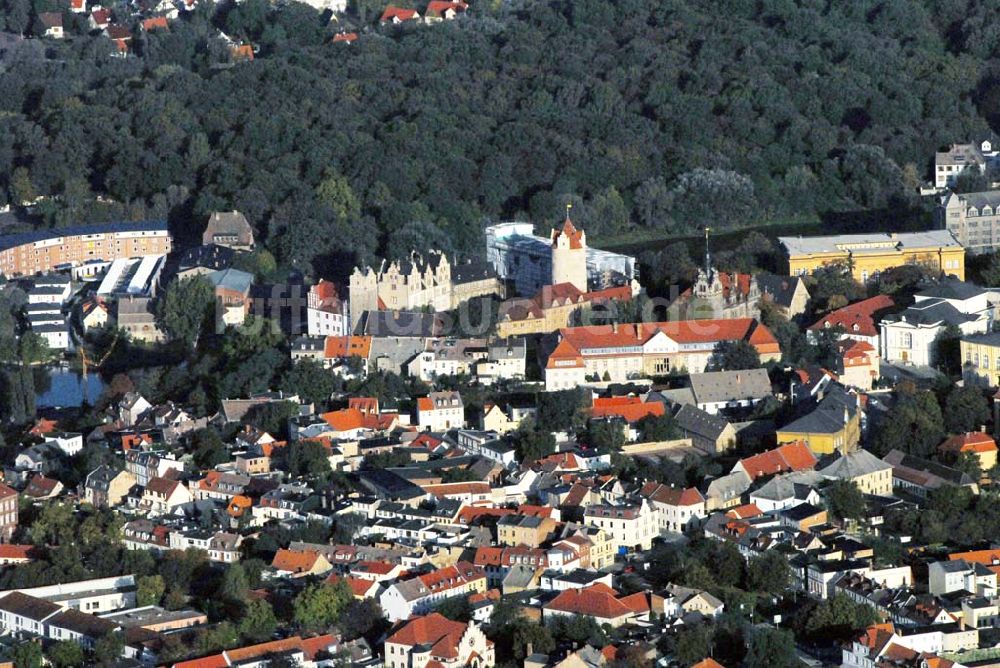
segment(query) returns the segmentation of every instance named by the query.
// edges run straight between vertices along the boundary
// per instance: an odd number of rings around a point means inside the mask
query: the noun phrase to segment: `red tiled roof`
[[[144,30],[149,31],[156,29],[160,29],[169,30],[169,24],[165,16],[159,16],[143,20],[141,24]]]
[[[32,559],[36,548],[32,545],[8,544],[0,544],[0,559],[7,560],[23,559],[25,560]]]
[[[343,42],[346,43],[352,43],[358,39],[358,34],[353,32],[348,33],[339,33],[333,36],[332,42],[337,43]]]
[[[706,657],[706,658],[692,665],[691,668],[725,668],[724,666],[710,657]]]
[[[432,0],[428,4],[425,11],[425,16],[440,16],[450,9],[454,9],[457,12],[465,11],[468,7],[467,3],[459,1],[439,0]]]
[[[442,656],[434,652],[447,651],[450,655],[453,651],[457,656],[457,647],[467,628],[466,624],[449,620],[438,613],[432,613],[425,616],[412,618],[404,623],[385,640],[386,644],[396,644],[409,646],[428,645],[435,649],[430,653],[434,656]]]
[[[823,328],[840,326],[848,333],[853,333],[870,337],[877,336],[878,332],[873,316],[875,312],[892,307],[896,303],[887,295],[879,295],[833,311],[827,314],[808,328],[812,330],[818,330]]]
[[[629,423],[634,423],[648,416],[663,416],[665,412],[664,403],[657,401],[643,403],[639,397],[617,397],[609,399],[598,398],[593,400],[592,417],[598,418],[615,416],[623,418]]]
[[[566,237],[569,241],[569,247],[572,249],[579,249],[583,248],[582,232],[576,229],[568,215],[567,215],[561,228],[552,230],[551,239],[551,245],[555,249],[557,241],[560,237]]]
[[[547,608],[580,615],[585,615],[603,619],[616,619],[636,612],[633,605],[626,604],[623,599],[617,599],[617,592],[604,584],[599,583],[578,589],[566,589],[543,607]],[[624,597],[628,600],[633,597]]]
[[[236,495],[231,498],[227,507],[227,512],[231,517],[238,518],[244,515],[252,506],[252,501],[249,497],[242,495]]]
[[[953,436],[947,439],[939,446],[939,450],[943,452],[972,452],[976,453],[995,452],[999,449],[993,438],[986,433],[977,431]]]
[[[674,506],[685,506],[696,505],[706,502],[704,497],[695,487],[684,488],[653,482],[646,482],[640,490],[640,495],[653,501]]]
[[[788,443],[766,452],[743,459],[739,463],[750,478],[754,480],[760,477],[783,472],[799,471],[811,469],[815,467],[817,460],[804,441],[797,441],[792,443]]]
[[[419,18],[419,14],[414,9],[401,8],[389,5],[384,11],[380,19],[381,22],[388,22],[394,19],[402,21]]]

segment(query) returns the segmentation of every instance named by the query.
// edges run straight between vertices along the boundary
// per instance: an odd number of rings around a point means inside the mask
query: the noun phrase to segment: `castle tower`
[[[587,253],[585,232],[576,229],[569,217],[570,206],[567,204],[567,214],[562,227],[551,231],[551,263],[552,269],[551,284],[570,283],[583,292],[588,292],[586,259]]]

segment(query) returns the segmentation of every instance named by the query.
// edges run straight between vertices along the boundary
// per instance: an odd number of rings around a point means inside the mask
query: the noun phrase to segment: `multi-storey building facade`
[[[917,263],[943,275],[951,275],[963,280],[965,275],[965,248],[948,229],[906,233],[881,233],[804,237],[779,237],[778,241],[784,253],[785,273],[791,276],[800,276],[812,273],[823,266],[838,263],[848,268],[856,280],[864,282],[877,278],[879,274],[891,268]]]
[[[549,391],[575,388],[593,375],[619,383],[632,378],[669,374],[672,369],[685,369],[691,373],[702,373],[719,342],[745,340],[755,347],[763,362],[780,357],[780,348],[773,334],[763,325],[752,319],[732,319],[728,320],[694,320],[565,328],[560,331],[560,341],[548,358],[545,369],[545,388]]]
[[[165,221],[143,221],[69,227],[55,230],[40,230],[18,234],[0,236],[0,274],[10,277],[36,274],[50,271],[58,267],[79,265],[92,260],[112,261],[117,259],[151,255],[164,255],[172,250],[172,239]]]
[[[965,248],[974,253],[991,252],[1000,246],[1000,191],[981,192],[958,194],[950,192],[942,198],[937,210],[938,223],[953,235]]]
[[[18,526],[18,496],[17,491],[6,485],[0,483],[0,541],[5,542],[9,542]]]
[[[321,279],[317,284],[310,287],[307,297],[307,335],[312,336],[346,336],[350,334],[350,321],[347,311],[347,306],[339,297],[336,287],[333,283]]]

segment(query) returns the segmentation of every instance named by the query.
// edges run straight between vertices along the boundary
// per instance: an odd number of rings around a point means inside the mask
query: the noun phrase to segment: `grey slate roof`
[[[750,369],[735,371],[719,371],[690,374],[691,389],[698,403],[714,403],[750,399],[761,399],[772,395],[770,379],[765,369]]]
[[[949,230],[928,230],[927,231],[903,233],[879,233],[800,237],[779,237],[778,241],[789,253],[797,255],[807,254],[837,253],[847,250],[854,255],[864,255],[868,253],[882,253],[889,249],[901,249],[919,247],[962,247]]]
[[[249,291],[254,279],[253,275],[237,269],[228,268],[223,270],[213,271],[206,274],[206,278],[216,287],[247,294]]]
[[[789,307],[799,284],[803,281],[798,277],[781,276],[765,273],[756,276],[757,283],[761,291],[769,295],[774,303],[784,307]]]
[[[26,244],[61,237],[94,234],[141,231],[164,232],[168,230],[166,221],[139,221],[137,222],[123,222],[87,225],[41,230],[0,236],[0,251]]]
[[[726,420],[718,416],[712,415],[692,405],[682,405],[674,417],[676,425],[686,433],[702,437],[714,441],[720,437],[728,424]]]
[[[900,313],[887,315],[883,317],[884,322],[892,323],[903,322],[919,326],[924,325],[931,326],[945,324],[959,325],[979,319],[979,315],[965,315],[948,302],[941,299],[929,299],[916,303]]]
[[[971,283],[952,278],[949,278],[917,293],[916,296],[932,298],[958,300],[964,300],[972,298],[987,292],[987,290]]]
[[[823,476],[845,480],[881,471],[890,470],[891,466],[866,450],[861,449],[842,455],[818,470]]]

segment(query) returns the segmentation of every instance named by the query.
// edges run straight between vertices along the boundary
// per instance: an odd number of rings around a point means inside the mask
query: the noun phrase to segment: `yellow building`
[[[941,452],[956,458],[962,453],[971,453],[978,459],[981,471],[986,472],[993,468],[997,463],[998,448],[996,442],[987,433],[974,431],[950,437],[938,447]]]
[[[860,413],[856,396],[848,393],[837,386],[829,391],[812,411],[789,423],[777,431],[777,440],[778,444],[803,441],[815,455],[852,452],[857,446],[861,438]]]
[[[509,515],[500,519],[497,524],[498,537],[497,542],[501,545],[538,547],[549,540],[556,533],[559,523],[552,518],[520,515]]]
[[[852,483],[864,494],[880,496],[890,496],[892,492],[892,467],[887,463],[866,450],[860,449],[839,457],[817,471],[827,478],[845,481]]]
[[[617,305],[632,300],[632,290],[630,286],[620,286],[592,292],[582,292],[571,283],[563,283],[543,287],[533,299],[514,299],[503,302],[500,307],[497,328],[497,337],[504,338],[534,334],[551,333],[575,324],[574,320],[585,322],[583,312],[601,306],[606,306],[610,309],[618,308]]]
[[[911,233],[883,233],[805,237],[778,237],[785,257],[785,272],[791,276],[799,276],[812,273],[825,265],[840,263],[849,266],[855,279],[862,282],[867,282],[890,268],[911,264],[924,265],[941,274],[954,276],[961,280],[965,277],[965,249],[948,230],[931,230]]]
[[[990,387],[1000,385],[1000,333],[990,333],[979,335],[972,335],[960,338],[960,354],[963,367],[963,377],[967,383]]]

